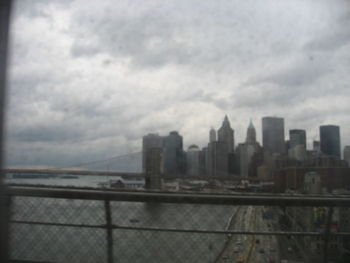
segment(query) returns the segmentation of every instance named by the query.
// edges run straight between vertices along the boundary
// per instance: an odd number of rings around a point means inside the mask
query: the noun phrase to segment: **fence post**
[[[106,228],[107,248],[107,257],[108,263],[113,263],[113,237],[112,220],[111,215],[110,202],[109,200],[105,200],[104,202],[105,208],[106,224]]]
[[[326,263],[328,262],[328,245],[330,229],[332,220],[333,212],[333,207],[330,207],[328,211],[326,225],[326,227],[324,235],[324,258],[323,262]]]
[[[0,262],[8,263],[9,251],[9,224],[8,220],[9,214],[9,210],[8,199],[6,195],[6,189],[3,183],[3,179],[5,178],[5,174],[3,170],[3,151],[4,147],[3,138],[4,123],[5,101],[6,77],[7,73],[8,40],[10,20],[11,8],[12,0],[1,0],[0,3],[0,216]]]

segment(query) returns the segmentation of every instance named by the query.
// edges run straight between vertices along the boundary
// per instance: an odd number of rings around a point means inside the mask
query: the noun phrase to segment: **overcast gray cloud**
[[[346,9],[346,12],[338,17],[335,18],[335,23],[338,23],[333,27],[329,29],[331,30],[326,30],[324,33],[307,43],[306,42],[305,49],[308,51],[332,51],[337,48],[344,46],[348,44],[350,40],[350,32],[347,27],[350,25],[350,11]]]
[[[207,143],[209,126],[219,127],[224,115],[228,114],[235,132],[237,142],[243,141],[250,117],[254,120],[260,138],[260,118],[266,115],[278,115],[286,118],[286,130],[292,128],[307,128],[309,141],[318,137],[318,126],[327,123],[341,125],[342,145],[350,144],[349,107],[350,30],[350,5],[347,0],[331,1],[252,1],[198,1],[111,1],[80,0],[70,1],[32,1],[18,0],[15,7],[11,31],[10,85],[7,125],[7,161],[9,165],[47,165],[68,166],[140,151],[142,135],[151,132],[165,134],[172,130],[180,130],[186,146],[195,143],[203,146]]]

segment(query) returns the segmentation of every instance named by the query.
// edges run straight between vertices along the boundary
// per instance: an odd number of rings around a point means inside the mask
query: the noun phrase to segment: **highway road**
[[[254,235],[254,241],[252,245],[252,251],[250,256],[247,260],[247,262],[258,262],[265,263],[280,262],[278,244],[276,236],[258,236]],[[269,219],[263,219],[262,212],[262,207],[254,207],[256,215],[255,220],[255,228],[251,230],[261,231],[265,232],[273,230]]]
[[[252,235],[227,235],[228,239],[224,249],[216,261],[218,263],[232,262],[237,263],[257,263],[280,263],[282,259],[288,260],[288,263],[303,262],[302,258],[298,252],[294,240],[288,238],[284,236],[280,237],[267,235],[260,236]],[[262,213],[263,207],[241,206],[236,211],[231,224],[228,229],[230,230],[251,231],[261,231],[265,232],[270,231],[280,230],[276,218],[263,218]]]
[[[227,235],[228,240],[225,247],[223,252],[220,256],[216,262],[220,263],[231,262],[239,262],[241,259],[245,262],[251,254],[255,240],[253,236],[241,235]],[[255,229],[255,224],[256,212],[254,207],[250,206],[242,206],[237,210],[237,214],[234,217],[234,221],[228,230],[247,231]]]

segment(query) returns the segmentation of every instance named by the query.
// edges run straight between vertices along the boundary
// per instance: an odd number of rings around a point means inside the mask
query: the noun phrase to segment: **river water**
[[[15,223],[11,224],[11,259],[53,262],[107,262],[107,251],[106,230],[97,228],[43,225],[42,224],[34,225]],[[220,252],[226,239],[226,235],[208,234],[130,230],[114,229],[113,234],[113,252],[114,262],[212,262]],[[126,227],[148,227],[178,229],[211,230],[224,230],[229,220],[236,208],[232,206],[205,205],[128,202],[111,202],[112,221],[114,225]],[[105,224],[105,213],[103,201],[74,200],[46,198],[15,197],[12,204],[12,220],[37,222],[94,225],[100,225]],[[90,178],[84,177],[90,186],[98,182],[97,178]],[[43,179],[20,179],[24,180],[45,180]],[[71,182],[79,179],[67,179]]]

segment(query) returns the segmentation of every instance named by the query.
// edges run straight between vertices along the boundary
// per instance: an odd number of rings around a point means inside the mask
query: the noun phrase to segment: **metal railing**
[[[229,246],[230,236],[276,236],[323,237],[324,243],[323,262],[327,262],[329,237],[350,237],[350,232],[330,232],[333,207],[350,208],[350,198],[346,196],[273,195],[265,194],[217,194],[120,191],[78,190],[30,187],[8,187],[7,196],[11,200],[10,241],[10,257],[12,261],[31,262],[131,262],[203,262],[207,259],[211,262],[219,262],[224,249]],[[257,206],[282,207],[290,206],[311,207],[329,207],[324,232],[306,231],[288,231],[282,230],[266,231],[227,227],[238,207]]]

